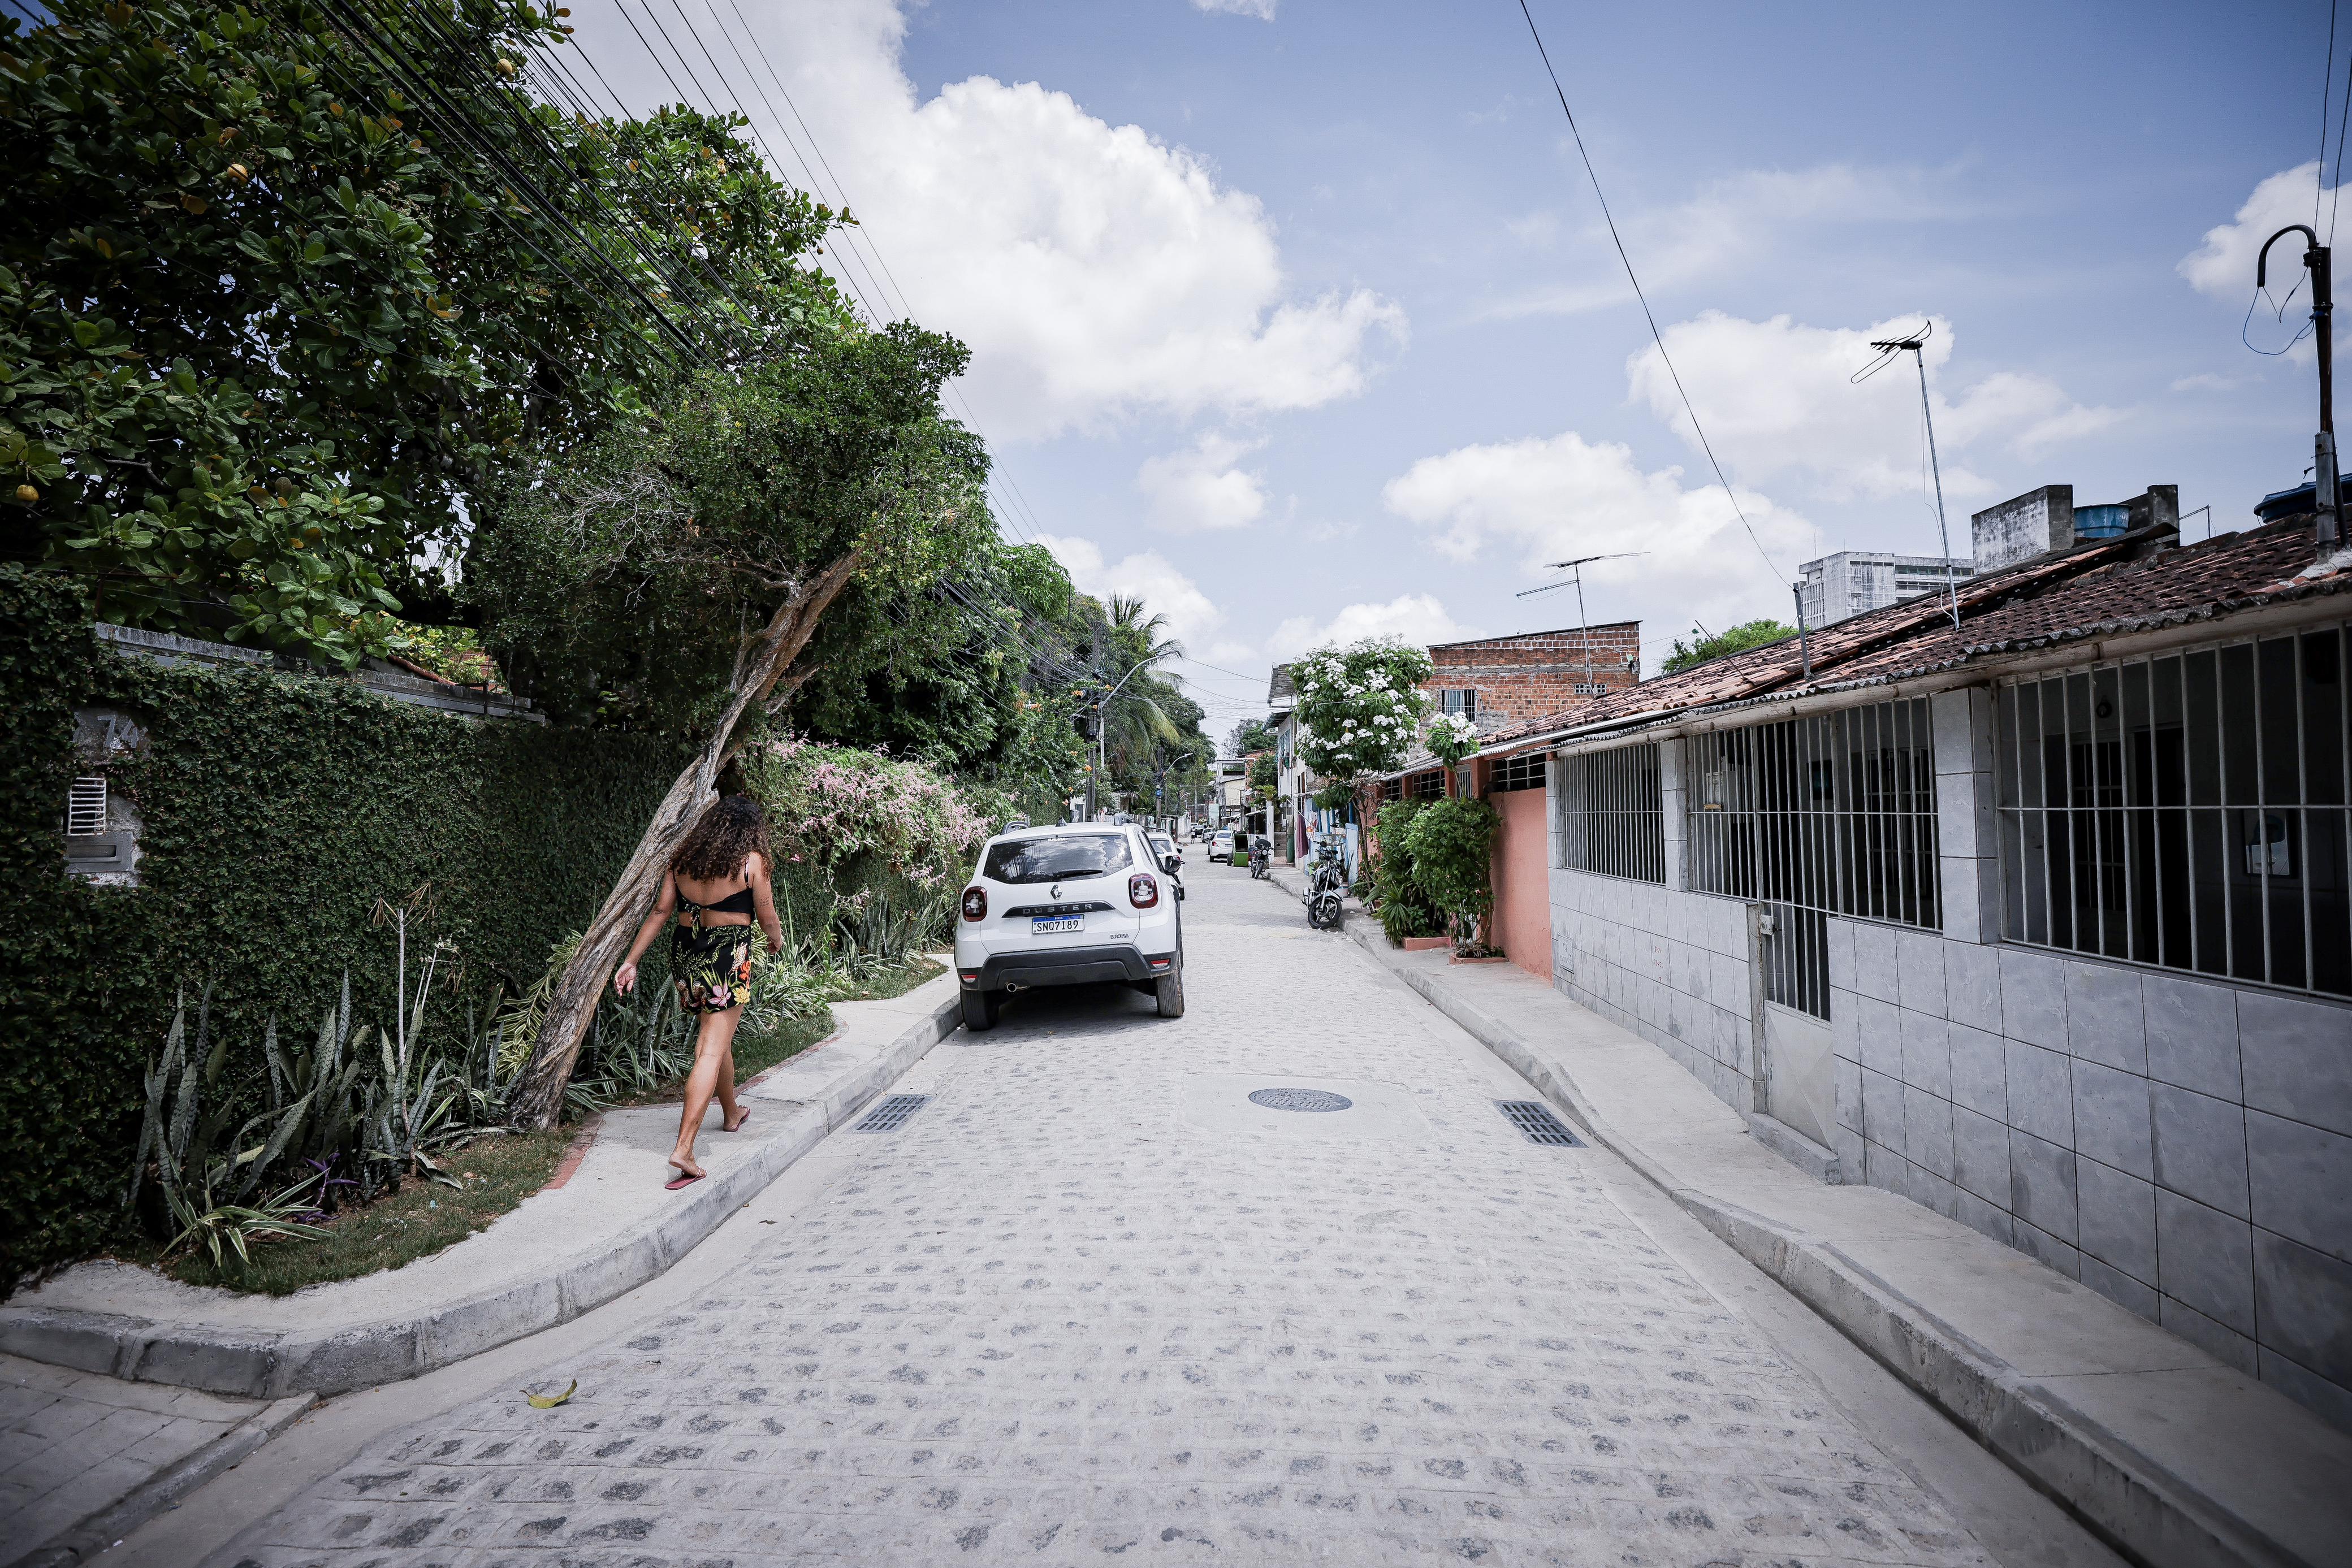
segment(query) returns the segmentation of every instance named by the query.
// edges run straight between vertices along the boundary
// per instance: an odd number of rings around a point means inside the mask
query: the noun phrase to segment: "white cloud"
[[[1921,323],[1916,315],[1856,329],[1809,327],[1783,316],[1756,322],[1711,310],[1664,329],[1666,348],[1727,470],[1747,482],[1793,475],[1828,499],[1883,498],[1922,492],[1927,460],[1920,421],[1917,374],[1907,353],[1857,386],[1850,378],[1877,356],[1869,343],[1909,332]],[[2104,428],[2121,417],[2117,411],[2079,404],[2049,377],[2012,371],[1989,373],[1951,400],[1934,385],[1954,350],[1955,333],[1948,320],[1937,317],[1926,348],[1944,488],[1950,497],[1983,496],[2019,488],[2010,476],[1990,480],[1967,463],[1968,455],[2035,456],[2063,442]],[[1631,392],[1673,427],[1695,454],[1701,449],[1674,381],[1654,345],[1627,362]]]
[[[1195,10],[1213,14],[1219,13],[1244,16],[1268,22],[1275,21],[1278,0],[1191,0]]]
[[[2176,269],[2198,291],[2235,303],[2249,297],[2253,291],[2257,255],[2263,242],[2288,224],[2311,224],[2318,165],[2308,162],[2262,180],[2231,222],[2208,230],[2199,249],[2181,259]],[[2285,295],[2302,278],[2305,243],[2301,235],[2289,235],[2271,250],[2268,280],[2274,299]],[[2326,192],[2321,199],[2333,201]]]
[[[1927,177],[1915,171],[1885,171],[1833,163],[1807,170],[1753,170],[1712,183],[1684,203],[1622,216],[1619,224],[1646,287],[1653,295],[1739,269],[1752,269],[1783,234],[1801,228],[1817,237],[1823,227],[1842,222],[1916,220],[1952,210],[1926,193]],[[1630,301],[1633,296],[1605,228],[1595,224],[1577,235],[1590,260],[1585,277],[1510,297],[1484,312],[1490,319],[1577,313]],[[1513,236],[1532,246],[1548,247],[1558,241],[1563,225],[1553,214],[1540,211],[1506,225]]]
[[[1088,113],[1065,92],[975,76],[922,99],[899,65],[907,21],[895,0],[759,0],[752,23],[848,193],[866,235],[879,246],[918,319],[958,335],[974,350],[964,393],[993,439],[1038,439],[1141,412],[1253,412],[1311,407],[1357,393],[1368,383],[1375,340],[1402,338],[1402,310],[1362,287],[1302,297],[1285,279],[1273,224],[1256,197],[1221,183],[1206,161],[1134,125],[1113,126]],[[777,125],[763,125],[793,180],[803,182]]]
[[[1142,598],[1149,611],[1166,615],[1171,632],[1189,648],[1203,643],[1224,622],[1225,615],[1188,576],[1157,551],[1134,552],[1114,562],[1107,561],[1099,546],[1087,538],[1038,534],[1037,538],[1062,564],[1080,591],[1104,601],[1115,593]]]
[[[1178,530],[1213,530],[1244,527],[1258,519],[1265,510],[1265,496],[1260,476],[1235,466],[1238,459],[1265,444],[1263,441],[1245,442],[1210,431],[1188,449],[1147,459],[1139,467],[1136,483],[1150,499],[1154,520]]]
[[[1385,603],[1360,602],[1345,606],[1328,621],[1319,622],[1312,616],[1293,617],[1281,622],[1267,642],[1267,653],[1277,661],[1293,658],[1310,649],[1330,643],[1348,644],[1370,637],[1393,637],[1406,643],[1423,646],[1472,638],[1480,633],[1455,622],[1433,594],[1405,594]]]
[[[1622,444],[1590,442],[1570,431],[1557,436],[1467,446],[1418,461],[1382,490],[1389,510],[1426,528],[1438,550],[1461,560],[1474,558],[1490,544],[1515,554],[1520,578],[1530,585],[1553,580],[1547,562],[1591,555],[1624,555],[1584,568],[1588,612],[1594,621],[1662,617],[1676,631],[1693,615],[1716,624],[1785,610],[1785,594],[1759,558],[1719,486],[1685,486],[1679,467],[1644,473]],[[1811,536],[1805,521],[1743,486],[1739,501],[1761,542],[1790,577]],[[1528,602],[1548,625],[1575,624],[1575,596],[1563,593]]]
[[[2189,375],[2177,379],[2170,383],[2169,390],[2175,392],[2225,392],[2233,390],[2243,383],[2242,378],[2225,377],[2215,373],[2207,372]]]

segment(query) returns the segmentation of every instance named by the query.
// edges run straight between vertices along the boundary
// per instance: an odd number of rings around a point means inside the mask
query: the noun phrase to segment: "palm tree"
[[[1100,611],[1098,634],[1093,639],[1094,672],[1104,689],[1119,686],[1102,711],[1108,770],[1137,780],[1150,775],[1155,764],[1183,741],[1185,731],[1174,714],[1199,711],[1181,695],[1177,682],[1159,674],[1159,665],[1183,653],[1181,643],[1169,634],[1166,615],[1149,612],[1141,597],[1113,594]]]

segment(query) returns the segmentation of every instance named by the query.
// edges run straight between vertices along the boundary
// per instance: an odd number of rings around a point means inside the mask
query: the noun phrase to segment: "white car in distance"
[[[975,1032],[993,1027],[1007,996],[1036,987],[1123,982],[1155,998],[1160,1018],[1181,1018],[1183,1009],[1181,923],[1172,867],[1157,855],[1140,826],[1071,823],[996,835],[983,846],[960,904],[954,947],[964,1024]]]

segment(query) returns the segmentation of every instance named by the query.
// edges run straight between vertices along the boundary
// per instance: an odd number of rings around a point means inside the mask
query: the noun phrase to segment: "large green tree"
[[[658,887],[671,851],[714,793],[721,771],[817,667],[800,660],[829,608],[855,578],[888,591],[936,578],[975,525],[986,458],[978,440],[938,413],[938,390],[966,361],[961,344],[907,326],[872,332],[845,319],[764,365],[696,378],[669,407],[622,423],[587,445],[509,483],[467,557],[467,591],[482,607],[489,643],[566,712],[597,708],[688,730],[699,743],[555,987],[513,1110],[527,1124],[551,1123],[606,979]]]
[[[282,0],[255,11],[206,0],[54,0],[52,26],[0,23],[0,504],[18,515],[6,549],[84,580],[107,618],[254,641],[350,664],[398,643],[398,610],[442,620],[458,612],[435,564],[457,558],[490,494],[517,466],[592,437],[688,368],[746,362],[838,311],[824,277],[799,262],[838,216],[769,176],[738,136],[740,121],[677,108],[640,121],[595,120],[551,100],[569,29],[528,0]]]

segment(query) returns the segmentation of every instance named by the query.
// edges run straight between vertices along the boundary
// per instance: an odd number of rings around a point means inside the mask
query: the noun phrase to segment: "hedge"
[[[48,574],[0,565],[0,1295],[35,1272],[88,1254],[122,1233],[121,1196],[138,1128],[142,1070],[159,1044],[182,987],[193,998],[211,985],[213,1030],[249,1068],[268,1016],[299,1031],[314,1021],[347,971],[362,1017],[389,1014],[394,968],[390,932],[371,923],[375,905],[425,893],[410,941],[447,938],[456,951],[448,1008],[486,1007],[495,988],[512,992],[541,973],[551,944],[588,921],[687,755],[678,739],[471,719],[394,702],[346,681],[257,669],[170,665],[101,653],[75,590]],[[142,818],[139,889],[94,887],[66,875],[61,835],[77,706],[113,707],[136,716],[148,738],[140,755],[108,767],[110,783]]]

